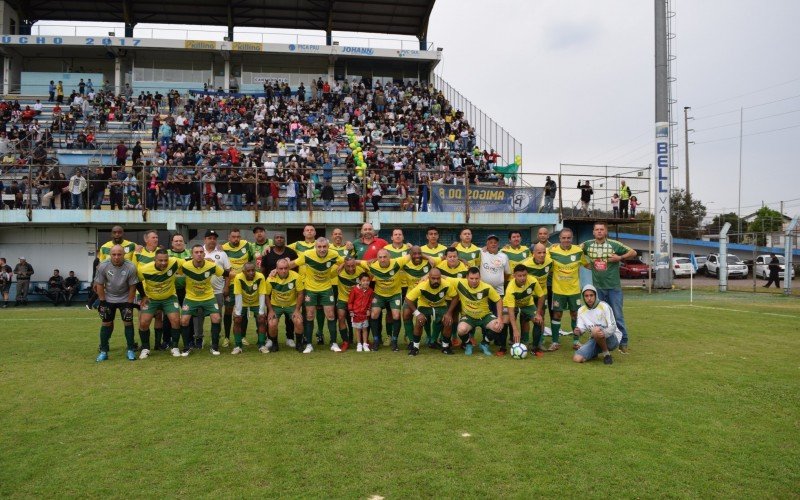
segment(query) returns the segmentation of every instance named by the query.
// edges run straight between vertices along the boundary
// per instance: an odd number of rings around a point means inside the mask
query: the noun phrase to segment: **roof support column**
[[[118,95],[122,92],[122,74],[123,58],[118,55],[115,57],[114,76],[114,82],[115,94]]]
[[[233,8],[231,0],[228,0],[227,7],[227,23],[228,31],[227,40],[231,42],[234,40],[234,35]]]
[[[136,23],[134,22],[133,17],[132,0],[123,0],[123,10],[124,32],[124,36],[127,38],[133,38],[133,30]]]
[[[422,51],[427,50],[427,44],[428,46],[427,37],[423,36],[419,38],[419,50]]]

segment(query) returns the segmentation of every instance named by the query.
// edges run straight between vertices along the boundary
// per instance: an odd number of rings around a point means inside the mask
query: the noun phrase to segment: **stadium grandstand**
[[[0,150],[2,202],[0,225],[6,227],[0,245],[22,247],[55,241],[79,270],[90,270],[90,256],[110,226],[119,222],[132,231],[150,228],[181,232],[191,238],[199,229],[259,225],[297,231],[309,221],[323,228],[341,227],[354,237],[362,222],[372,222],[384,234],[394,226],[419,229],[431,224],[455,231],[465,224],[486,235],[500,227],[522,229],[530,241],[537,226],[557,228],[566,221],[611,216],[610,195],[626,177],[647,208],[649,175],[622,169],[593,171],[592,183],[600,186],[590,213],[577,210],[581,192],[573,186],[583,171],[562,172],[558,167],[530,173],[522,170],[522,144],[434,72],[443,54],[426,37],[434,0],[339,2],[291,1],[228,1],[186,2],[124,1],[99,7],[93,1],[62,1],[58,10],[45,1],[0,1],[3,100],[0,104]],[[246,32],[249,27],[320,31],[315,44],[299,36],[283,44],[274,36]],[[228,30],[222,40],[207,40],[202,31],[160,37],[172,25],[216,25]],[[376,41],[338,37],[337,32],[379,33],[406,37],[397,48],[383,48]],[[42,24],[40,20],[68,22],[112,22],[121,28],[95,28]],[[559,181],[556,205],[548,208],[545,174]],[[137,23],[159,23],[165,30],[137,28]],[[54,249],[45,245],[26,252],[46,254]]]

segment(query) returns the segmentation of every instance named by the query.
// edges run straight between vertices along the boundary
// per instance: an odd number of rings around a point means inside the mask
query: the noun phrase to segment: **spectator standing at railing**
[[[294,174],[290,173],[287,178],[285,184],[285,188],[287,200],[287,211],[296,211],[298,208],[297,201],[297,185],[296,180]]]
[[[614,193],[612,196],[610,201],[613,212],[613,218],[618,218],[619,216],[620,198],[618,193]]]
[[[242,199],[244,192],[243,178],[240,173],[238,168],[233,168],[228,179],[229,185],[229,189],[231,204],[234,211],[241,211],[243,207],[242,203]]]
[[[49,95],[48,102],[54,102],[55,98],[55,94],[56,88],[54,83],[55,82],[51,80],[49,84],[48,91]]]
[[[80,95],[81,94],[85,94],[86,84],[83,79],[84,78],[81,78],[78,85]]]
[[[149,210],[156,210],[158,207],[158,199],[160,194],[161,186],[155,171],[152,171],[146,185],[146,208]]]
[[[167,179],[164,184],[165,204],[165,209],[170,210],[176,210],[177,205],[178,189],[178,185],[173,176],[174,175],[168,174]]]
[[[97,210],[101,209],[101,207],[104,197],[106,188],[109,182],[109,176],[108,178],[102,167],[97,167],[94,171],[89,173],[88,178],[88,189],[90,198],[89,203],[90,208]]]
[[[326,180],[321,190],[321,197],[324,203],[324,211],[332,211],[332,204],[335,198],[334,188],[333,187],[330,180]]]
[[[591,202],[591,198],[593,194],[593,190],[590,184],[588,179],[582,185],[579,179],[577,187],[581,192],[580,200],[581,204],[581,210],[585,216],[589,217],[589,207]]]
[[[87,182],[80,169],[77,169],[69,181],[68,189],[71,199],[70,205],[72,209],[83,209],[84,207],[83,197],[87,189]]]
[[[629,213],[628,209],[629,207],[629,201],[631,196],[631,192],[630,187],[626,185],[626,181],[622,180],[619,191],[620,199],[620,217],[624,219],[628,219]]]
[[[548,213],[552,213],[554,210],[554,203],[556,195],[557,189],[557,184],[552,180],[550,176],[546,176],[546,181],[544,187],[544,201],[543,212]]]
[[[191,180],[187,174],[183,172],[179,172],[176,176],[175,183],[177,187],[179,199],[180,198],[182,210],[188,210],[191,200],[192,188],[192,184]]]
[[[124,183],[127,175],[124,170],[121,168],[112,173],[108,181],[109,197],[109,201],[110,209],[112,210],[116,209],[121,210],[123,209],[124,191]]]
[[[59,80],[56,86],[56,102],[59,104],[63,104],[64,98],[63,82]]]

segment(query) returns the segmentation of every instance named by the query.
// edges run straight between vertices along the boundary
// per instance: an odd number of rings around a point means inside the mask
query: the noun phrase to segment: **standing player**
[[[206,249],[201,245],[194,245],[192,249],[192,261],[185,261],[182,265],[182,271],[186,279],[186,296],[181,311],[181,325],[185,336],[190,334],[192,330],[192,316],[196,315],[202,318],[207,315],[211,318],[211,339],[212,343],[210,351],[212,355],[219,355],[219,340],[221,328],[220,306],[215,297],[212,280],[215,276],[223,279],[225,289],[227,290],[229,278],[229,272],[214,262],[206,259]],[[201,340],[199,346],[203,346]]]
[[[125,260],[133,261],[133,256],[136,249],[136,244],[125,239],[123,228],[118,225],[111,228],[111,240],[103,244],[99,249],[97,255],[101,263],[109,258],[111,248],[116,245],[120,245],[123,249]]]
[[[258,349],[262,352],[275,352],[279,351],[278,332],[280,318],[285,317],[287,345],[289,345],[290,336],[294,336],[296,340],[292,340],[290,346],[300,349],[303,344],[302,339],[302,334],[298,333],[303,331],[302,305],[304,300],[304,282],[302,277],[296,272],[289,270],[289,262],[284,259],[277,262],[274,275],[267,278],[266,293],[268,297],[267,304],[270,342]]]
[[[303,230],[303,240],[295,242],[289,245],[288,248],[295,251],[298,256],[307,251],[314,250],[316,242],[316,230],[314,226],[308,223]],[[318,329],[317,334],[317,345],[324,345],[324,336],[323,332],[325,319],[324,311],[321,307],[317,307],[315,313],[316,320]]]
[[[241,271],[232,278],[234,302],[234,321],[233,325],[235,346],[231,354],[242,354],[243,340],[247,332],[248,318],[251,312],[256,321],[257,327],[258,348],[262,353],[266,343],[266,312],[265,295],[267,291],[266,279],[262,273],[256,271],[255,262],[248,262],[243,266]]]
[[[603,222],[595,222],[593,230],[594,240],[583,242],[582,247],[591,268],[593,284],[596,288],[597,301],[606,303],[612,309],[617,328],[621,333],[621,339],[619,343],[619,349],[621,353],[627,354],[628,338],[623,313],[623,293],[621,287],[619,271],[620,261],[636,257],[636,251],[618,241],[608,238],[607,225]]]
[[[397,228],[392,230],[391,243],[384,247],[388,252],[391,259],[397,259],[408,255],[410,246],[404,242],[404,235],[402,230]],[[400,282],[401,290],[401,302],[407,291],[408,287],[407,276],[404,270],[400,270],[398,278]],[[392,331],[394,319],[390,309],[386,309],[387,314],[385,322],[387,331]],[[407,334],[409,343],[411,340],[411,336]],[[411,331],[409,327],[408,331]]]
[[[550,247],[549,252],[552,262],[552,287],[553,291],[552,300],[552,314],[551,319],[552,341],[549,351],[557,351],[560,347],[559,338],[563,311],[569,310],[572,320],[572,326],[576,324],[578,308],[581,304],[580,280],[579,271],[584,259],[584,252],[580,246],[572,244],[573,234],[572,229],[565,228],[560,231],[559,238],[559,243]],[[573,335],[573,349],[577,350],[581,346],[578,334]]]
[[[387,241],[377,237],[372,224],[366,221],[361,228],[361,235],[360,240],[354,242],[355,256],[357,259],[368,260],[374,260],[377,256],[377,251],[388,245]]]
[[[94,286],[100,301],[98,311],[101,319],[100,338],[100,352],[96,359],[97,363],[108,359],[109,341],[112,334],[115,314],[118,309],[125,328],[124,333],[127,345],[127,359],[133,362],[136,358],[135,352],[133,317],[134,302],[138,280],[135,264],[125,259],[125,249],[120,245],[114,245],[109,249],[108,258],[98,266],[94,282]]]
[[[480,267],[480,248],[472,243],[472,231],[468,228],[464,228],[460,233],[460,241],[452,246],[458,251],[458,258],[465,263],[467,267]]]
[[[480,265],[481,281],[492,286],[502,299],[505,292],[505,285],[511,274],[508,256],[499,250],[499,238],[495,235],[488,235],[485,250],[481,249]],[[495,336],[495,343],[499,348],[496,354],[503,357],[506,353],[506,343],[508,326],[508,316],[504,307],[501,319],[504,325],[501,332]]]
[[[204,236],[204,259],[215,264],[220,266],[224,271],[229,271],[231,266],[227,255],[218,245],[219,234],[213,230],[207,230]],[[211,279],[212,289],[214,297],[218,305],[217,314],[222,313],[224,306],[225,298],[229,291],[229,279],[212,274]],[[201,350],[203,346],[203,333],[204,315],[200,314],[194,320],[195,344]]]
[[[268,254],[273,243],[273,241],[267,238],[267,234],[263,226],[257,226],[253,228],[254,241],[250,243],[251,249],[255,259],[257,270],[261,269],[262,258]]]
[[[552,260],[547,251],[547,247],[538,241],[533,247],[533,251],[530,257],[521,263],[526,267],[528,275],[534,277],[545,292],[545,306],[549,308],[549,303],[550,297],[546,294],[552,279],[552,273],[550,272],[552,265]],[[520,318],[521,324],[522,331],[529,331],[530,326],[527,321],[526,314]],[[539,345],[534,345],[534,349],[542,347],[541,340]],[[551,329],[543,327],[542,334]],[[550,318],[552,322],[552,312]]]
[[[550,233],[547,227],[540,227],[537,231],[537,243],[541,244],[545,247],[548,258],[549,256],[549,249],[551,245],[550,240],[549,242]],[[552,273],[548,274],[546,285],[547,287],[547,302],[548,312],[552,320],[553,307],[552,304]]]
[[[346,257],[354,252],[354,248],[351,241],[344,241],[343,231],[339,228],[334,228],[331,234],[330,249],[338,253],[341,257]]]
[[[434,261],[436,266],[442,273],[444,277],[459,279],[466,278],[467,274],[469,268],[459,259],[457,250],[453,247],[446,248],[444,259],[439,258]]]
[[[276,268],[277,263],[282,260],[293,260],[297,258],[297,253],[286,245],[286,238],[284,234],[277,231],[274,235],[274,246],[270,249],[269,253],[262,258],[261,272],[267,277],[271,275],[272,271]],[[296,346],[294,339],[294,323],[291,321],[286,321],[286,346],[294,348]],[[271,347],[271,339],[267,339],[267,346]]]
[[[421,250],[424,255],[439,258],[444,257],[447,247],[439,243],[440,234],[438,228],[433,226],[429,226],[426,231],[427,243],[421,247]]]
[[[354,248],[352,242],[344,240],[343,232],[339,227],[332,230],[332,238],[330,242],[329,249],[337,253],[344,258],[346,258],[354,253]],[[324,314],[322,314],[322,310],[318,308],[316,313],[317,327],[317,333],[318,345],[324,344],[323,331],[323,326]],[[336,275],[338,268],[333,271],[332,284],[334,297],[338,300],[338,278]],[[349,345],[347,341],[347,336],[342,335],[343,342],[341,346],[342,350],[346,350]],[[336,339],[332,337],[331,342],[335,343]]]
[[[420,343],[423,329],[430,327],[429,338],[438,339],[440,334],[443,334],[442,349],[443,354],[453,355],[450,345],[451,335],[450,331],[453,321],[452,313],[447,308],[453,300],[457,298],[457,292],[455,288],[456,280],[448,280],[442,277],[441,271],[434,268],[430,272],[427,280],[423,281],[409,291],[405,298],[404,321],[408,323],[413,321],[413,341],[409,350],[409,355],[416,356],[419,352]]]
[[[148,230],[143,234],[144,247],[138,247],[133,255],[133,261],[138,269],[154,261],[156,252],[160,248],[158,234],[155,230]],[[154,344],[155,350],[164,350],[168,348],[170,339],[164,337],[163,332],[163,314],[160,310],[155,317],[155,340]],[[140,328],[140,340],[142,344],[142,349],[144,349],[145,341],[149,347],[149,335],[147,339],[142,337],[142,332]],[[140,351],[140,359],[145,359],[141,355]]]
[[[480,269],[472,266],[468,271],[468,275],[466,279],[457,280],[454,285],[458,293],[458,297],[452,300],[447,313],[454,314],[457,305],[461,303],[461,315],[457,328],[457,333],[465,350],[465,355],[472,355],[473,349],[471,339],[473,330],[478,327],[482,328],[483,338],[479,346],[482,352],[487,356],[491,356],[489,343],[493,335],[500,332],[503,326],[500,318],[502,314],[502,304],[500,296],[492,286],[480,280]],[[497,315],[493,314],[489,308],[490,301],[495,307]]]
[[[508,310],[508,321],[511,325],[513,342],[527,344],[529,340],[529,320],[533,318],[534,324],[533,346],[534,354],[538,357],[542,356],[541,342],[542,336],[543,314],[546,292],[535,277],[528,274],[527,269],[524,264],[517,264],[513,270],[513,278],[509,282],[506,288],[503,303]],[[520,332],[520,322],[524,326]]]
[[[222,249],[227,256],[230,264],[230,278],[231,286],[225,299],[225,306],[223,320],[224,334],[223,347],[228,347],[229,343],[232,323],[233,306],[232,281],[236,274],[240,273],[246,263],[255,261],[255,259],[252,249],[249,243],[241,238],[241,234],[239,228],[232,228],[229,232],[228,237],[228,241],[222,245]],[[242,345],[248,345],[246,338],[242,338]],[[246,334],[246,329],[242,332]]]
[[[186,247],[184,236],[178,233],[171,235],[170,244],[170,249],[166,251],[170,257],[175,258],[182,261],[191,260],[191,253]],[[178,274],[175,280],[176,295],[178,300],[179,306],[182,306],[185,296],[185,278],[182,274]],[[172,331],[170,322],[166,322],[163,329],[165,338],[172,339],[175,335],[179,335],[182,329],[179,327],[178,332]],[[191,347],[194,342],[193,336],[190,340],[189,345],[184,347]]]
[[[420,282],[433,268],[431,261],[437,258],[430,256],[424,256],[420,247],[415,245],[410,247],[408,253],[410,260],[404,267],[405,280],[406,286],[403,290],[402,296],[406,297],[408,292],[419,284]],[[413,338],[413,326],[412,322],[407,320],[404,314],[403,325],[405,334],[410,346]],[[435,337],[431,335],[430,325],[426,323],[425,330],[427,337],[427,341],[429,345],[433,344],[438,340],[438,336]]]
[[[517,230],[510,231],[508,236],[509,240],[508,244],[501,249],[502,252],[508,256],[509,264],[513,269],[517,264],[526,260],[531,254],[530,248],[521,244],[522,240],[521,232]]]
[[[171,328],[172,335],[170,339],[172,347],[171,352],[174,357],[189,356],[191,336],[184,334],[184,349],[182,354],[178,347],[181,330],[180,325],[180,306],[176,293],[175,281],[184,261],[169,256],[167,251],[163,249],[157,249],[154,261],[138,267],[137,272],[140,283],[139,291],[142,298],[140,305],[139,327],[140,337],[142,341],[139,359],[148,359],[150,352],[150,325],[156,313],[161,312],[166,316]]]
[[[345,260],[337,253],[329,250],[329,241],[325,238],[318,238],[314,250],[305,252],[299,255],[297,259],[288,264],[290,269],[297,267],[301,268],[305,289],[305,295],[306,321],[304,325],[304,337],[307,344],[303,352],[305,354],[313,353],[313,346],[311,342],[313,333],[313,324],[316,307],[322,306],[331,338],[335,338],[336,324],[334,312],[335,302],[332,290],[331,275],[332,268],[340,264]],[[341,350],[338,344],[331,342],[331,351],[340,352]]]

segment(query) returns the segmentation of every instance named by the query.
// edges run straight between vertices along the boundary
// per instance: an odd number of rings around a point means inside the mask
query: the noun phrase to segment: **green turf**
[[[114,332],[110,361],[95,364],[98,322],[95,312],[50,307],[0,310],[0,497],[180,496],[185,497],[477,497],[590,496],[655,497],[794,497],[800,490],[800,396],[797,323],[800,305],[796,298],[699,293],[692,308],[684,291],[652,296],[626,293],[626,315],[631,335],[631,355],[615,354],[614,366],[573,364],[568,348],[539,359],[446,357],[425,347],[417,358],[393,352],[335,354],[323,349],[305,357],[290,349],[262,356],[251,345],[242,356],[211,357],[208,351],[176,360],[161,352],[144,361],[124,361],[121,323]]]

